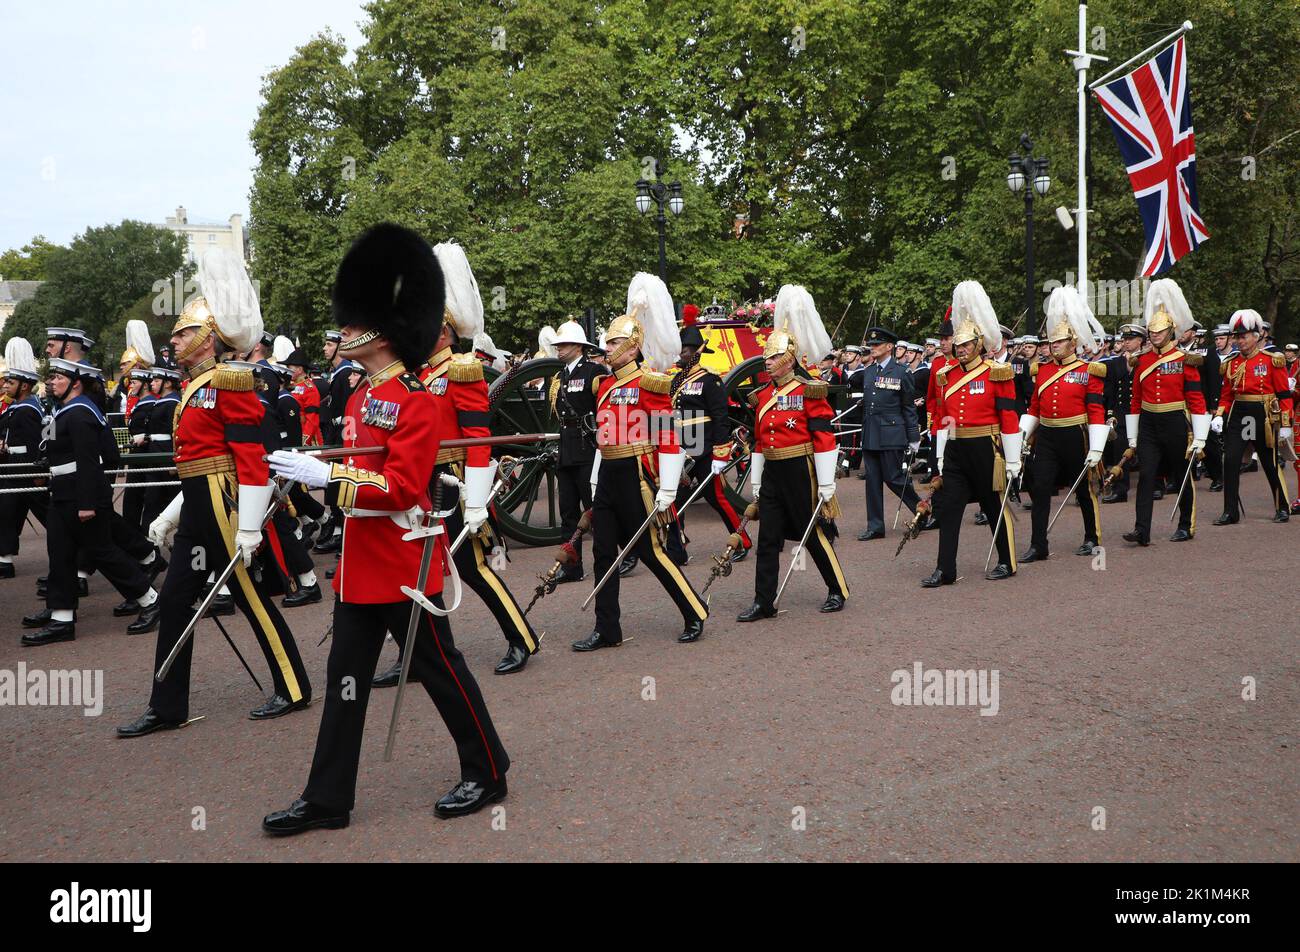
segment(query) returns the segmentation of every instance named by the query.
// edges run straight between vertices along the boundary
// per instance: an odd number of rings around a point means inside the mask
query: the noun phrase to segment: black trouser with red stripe
[[[765,460],[759,495],[759,533],[756,553],[755,600],[767,609],[772,609],[780,582],[780,557],[785,541],[799,542],[812,519],[814,505],[820,506],[812,457],[802,456],[784,460]],[[806,548],[830,593],[848,597],[848,586],[832,545],[836,532],[820,519],[808,536]]]
[[[933,511],[940,528],[937,566],[945,579],[955,580],[957,576],[957,555],[961,523],[965,508],[970,501],[976,502],[986,517],[991,532],[995,531],[999,518],[1001,494],[994,486],[995,465],[1000,454],[993,438],[988,436],[952,437],[946,441],[941,486],[933,495]],[[1002,520],[1002,528],[996,539],[998,563],[1008,565],[1014,571],[1016,567],[1012,522],[1009,512]]]
[[[195,605],[211,573],[219,575],[233,558],[236,521],[228,496],[238,492],[233,476],[214,474],[184,478],[181,487],[184,499],[178,527],[172,545],[172,558],[159,595],[161,613],[153,672],[157,672],[193,616]],[[293,702],[311,696],[311,685],[292,634],[280,611],[266,594],[266,583],[255,583],[241,560],[227,582],[234,601],[249,623],[271,671],[275,693]],[[181,650],[164,681],[153,680],[150,706],[165,720],[186,720],[189,716],[190,673],[194,639],[204,635],[203,623]]]
[[[1032,500],[1032,527],[1031,544],[1042,557],[1048,554],[1047,528],[1050,520],[1053,499],[1058,487],[1073,485],[1084,465],[1089,446],[1088,427],[1084,424],[1065,427],[1051,427],[1040,424],[1035,433],[1032,455],[1028,465],[1028,487]],[[1081,481],[1075,493],[1082,514],[1085,542],[1100,544],[1100,526],[1095,498],[1089,475]]]
[[[1235,516],[1239,514],[1241,465],[1247,443],[1252,442],[1272,492],[1275,511],[1288,508],[1286,489],[1282,480],[1275,448],[1268,446],[1265,436],[1267,422],[1263,404],[1235,400],[1224,424],[1223,434],[1224,458],[1223,480],[1224,486],[1224,513]]]
[[[593,552],[595,579],[599,580],[611,566],[620,549],[645,521],[654,507],[653,498],[655,490],[642,471],[640,456],[614,460],[602,458],[593,505]],[[686,623],[707,618],[707,609],[660,543],[656,527],[652,524],[640,538],[632,552],[650,569],[673,601]],[[615,571],[595,598],[596,628],[607,643],[622,643],[619,575]]]
[[[325,704],[309,779],[301,797],[309,802],[334,810],[351,810],[355,803],[355,788],[371,683],[387,632],[391,632],[404,651],[412,602],[369,604],[344,603],[335,598],[332,642],[327,666]],[[484,783],[502,779],[511,764],[493,725],[479,687],[454,642],[447,618],[421,611],[411,660],[410,677],[421,683],[434,703],[456,745],[462,780]],[[443,607],[441,595],[429,597],[436,606]]]
[[[1157,477],[1178,481],[1173,491],[1177,492],[1186,471],[1189,423],[1184,413],[1179,411],[1153,412],[1144,410],[1139,416],[1137,452],[1139,471],[1135,517],[1135,531],[1143,541],[1149,541]],[[1195,483],[1189,479],[1179,503],[1179,528],[1194,533],[1195,513]]]

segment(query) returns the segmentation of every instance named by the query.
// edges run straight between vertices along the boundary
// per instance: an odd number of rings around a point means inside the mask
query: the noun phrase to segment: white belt
[[[408,531],[414,530],[423,524],[424,511],[417,505],[409,510],[397,512],[389,510],[377,510],[357,508],[343,510],[346,515],[353,518],[367,518],[388,517],[398,526]],[[443,528],[439,525],[435,533],[442,532]]]
[[[54,465],[50,467],[50,472],[51,476],[62,476],[74,474],[77,470],[77,464],[75,461],[70,463]]]
[[[152,442],[158,442],[171,441],[173,436],[166,434],[150,434],[148,438]]]
[[[279,434],[280,438],[283,439],[287,438],[287,431],[281,431]]]
[[[28,451],[28,446],[11,446],[6,449],[10,455],[25,455]]]

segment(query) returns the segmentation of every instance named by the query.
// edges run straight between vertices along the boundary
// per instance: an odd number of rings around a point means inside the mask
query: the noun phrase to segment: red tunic
[[[1130,414],[1136,414],[1145,409],[1149,412],[1169,412],[1186,410],[1194,415],[1207,413],[1198,368],[1201,358],[1194,356],[1194,363],[1179,349],[1167,344],[1167,349],[1159,355],[1154,351],[1141,353],[1133,370],[1133,381]]]
[[[634,361],[601,378],[596,392],[596,442],[603,458],[624,458],[629,455],[641,455],[644,464],[652,474],[657,473],[656,453],[679,454],[681,450],[676,431],[669,391],[672,378],[643,369]],[[636,452],[630,452],[623,447],[634,447]]]
[[[420,380],[434,397],[440,439],[471,438],[490,436],[488,387],[484,379],[482,365],[472,354],[455,357],[449,347],[435,354],[420,370]],[[487,467],[491,461],[491,446],[483,446],[443,451],[438,454],[438,463],[462,460],[470,467]]]
[[[352,425],[345,428],[347,446],[384,446],[384,453],[354,457],[333,464],[325,495],[326,504],[341,507],[345,514],[341,555],[333,586],[343,602],[363,604],[406,602],[401,586],[415,586],[425,540],[404,541],[402,537],[410,528],[403,514],[415,507],[430,508],[429,487],[440,438],[434,402],[417,377],[399,362],[363,381],[348,401],[346,414]],[[441,593],[445,537],[437,544],[424,593]]]
[[[1056,420],[1059,426],[1069,423],[1100,425],[1105,423],[1104,366],[1100,364],[1090,364],[1072,357],[1069,364],[1059,364],[1054,361],[1038,365],[1028,413],[1043,420]]]
[[[263,457],[265,452],[261,430],[263,408],[254,391],[254,378],[251,370],[224,368],[219,365],[189,380],[173,432],[174,459],[184,477],[187,463],[233,455],[239,484],[265,487],[269,478],[269,468]]]
[[[301,409],[302,433],[303,446],[321,445],[320,400],[319,391],[309,377],[304,377],[295,386],[292,392]]]
[[[998,426],[1002,434],[1016,434],[1020,430],[1013,373],[1009,365],[992,365],[982,359],[972,373],[958,364],[953,365],[937,375],[938,419],[941,426],[951,425],[960,428],[968,428]]]
[[[938,432],[940,423],[939,404],[940,394],[938,388],[939,373],[946,368],[956,365],[958,362],[955,358],[941,354],[936,355],[930,366],[930,373],[927,385],[926,403],[928,415],[929,428],[932,435]]]
[[[826,399],[827,385],[821,381],[809,381],[794,377],[786,377],[783,382],[772,382],[760,389],[754,398],[756,413],[754,451],[775,458],[810,443],[813,453],[836,451],[837,445],[831,420],[835,414]]]
[[[1223,364],[1221,373],[1223,382],[1219,408],[1225,414],[1229,412],[1235,399],[1240,396],[1276,395],[1282,415],[1282,425],[1288,425],[1293,416],[1293,387],[1284,360],[1275,360],[1274,355],[1261,350],[1248,358],[1238,354]]]

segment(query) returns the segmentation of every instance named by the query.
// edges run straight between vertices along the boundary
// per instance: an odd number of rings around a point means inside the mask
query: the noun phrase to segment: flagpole
[[[1181,27],[1161,40],[1127,60],[1122,64],[1088,86],[1090,91],[1106,83],[1134,63],[1147,57],[1166,46],[1193,29],[1192,21],[1184,21]]]
[[[1087,128],[1087,73],[1093,60],[1108,62],[1107,57],[1087,53],[1087,0],[1080,0],[1078,11],[1078,49],[1064,51],[1070,56],[1078,77],[1077,123],[1078,131],[1076,224],[1078,229],[1077,262],[1077,290],[1082,299],[1088,303],[1087,271],[1088,267],[1088,202],[1086,172]]]

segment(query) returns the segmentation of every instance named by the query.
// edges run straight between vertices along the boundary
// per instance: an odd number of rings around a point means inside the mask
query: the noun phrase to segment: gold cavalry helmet
[[[1048,344],[1066,340],[1076,340],[1076,335],[1069,321],[1065,317],[1061,317],[1048,326],[1045,338]]]
[[[767,358],[789,355],[793,358],[798,356],[798,341],[794,334],[785,328],[771,332],[766,339],[763,356]]]
[[[605,332],[605,341],[611,341],[626,338],[610,355],[611,360],[623,356],[629,349],[639,351],[644,341],[644,331],[640,322],[633,315],[625,314],[614,319]]]
[[[190,328],[200,328],[199,332],[194,335],[184,350],[176,355],[177,359],[184,359],[201,347],[204,341],[216,328],[216,319],[204,298],[200,296],[192,299],[185,305],[173,326],[171,333],[173,336],[183,330]]]
[[[952,341],[953,347],[973,341],[979,342],[982,350],[983,337],[977,324],[972,318],[966,317],[957,322],[954,326]]]
[[[1174,325],[1173,315],[1162,305],[1159,305],[1148,321],[1146,329],[1148,334],[1165,330],[1173,331]]]

